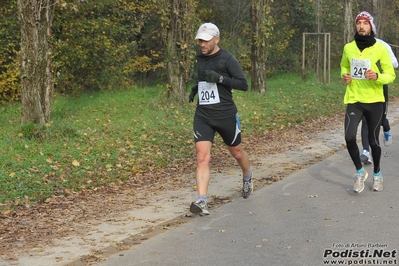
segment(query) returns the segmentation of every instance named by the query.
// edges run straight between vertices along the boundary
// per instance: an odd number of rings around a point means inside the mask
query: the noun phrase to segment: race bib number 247
[[[354,59],[354,57],[351,61],[351,77],[354,79],[366,79],[365,75],[367,71],[371,69],[371,64],[370,59]]]

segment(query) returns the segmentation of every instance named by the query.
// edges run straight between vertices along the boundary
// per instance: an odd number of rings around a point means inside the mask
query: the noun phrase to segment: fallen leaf
[[[11,212],[11,210],[5,210],[4,212],[3,210],[3,215],[9,215]]]

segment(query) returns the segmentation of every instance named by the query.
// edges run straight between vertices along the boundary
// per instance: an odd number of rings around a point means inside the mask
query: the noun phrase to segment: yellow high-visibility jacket
[[[344,99],[344,104],[358,103],[366,103],[385,102],[383,91],[383,85],[393,83],[396,77],[396,75],[391,61],[388,49],[381,43],[377,42],[372,46],[366,48],[361,52],[354,41],[352,41],[344,46],[343,54],[340,65],[341,69],[341,78],[345,73],[357,74],[359,78],[368,69],[359,67],[359,63],[355,64],[354,61],[369,61],[370,69],[377,73],[378,73],[378,79],[374,81],[374,80],[352,78],[351,82],[347,84]]]

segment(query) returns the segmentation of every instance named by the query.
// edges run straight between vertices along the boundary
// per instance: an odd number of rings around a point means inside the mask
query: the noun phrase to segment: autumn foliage
[[[155,1],[151,0],[137,1],[110,0],[88,1],[60,0],[56,2],[52,31],[53,38],[51,42],[53,69],[56,92],[75,95],[83,92],[120,89],[133,85],[161,83],[166,87],[167,79],[166,70],[168,17],[171,9],[168,1]],[[302,32],[314,32],[318,30],[315,1],[300,1],[293,7],[291,1],[268,1],[267,22],[265,29],[267,33],[267,41],[264,46],[267,51],[266,72],[269,77],[279,71],[297,71],[301,68]],[[251,67],[251,41],[256,39],[251,28],[250,1],[236,0],[232,2],[217,1],[191,1],[192,6],[196,6],[195,18],[189,18],[192,24],[211,21],[218,25],[222,32],[221,46],[235,54],[250,77]],[[20,30],[15,1],[0,0],[0,101],[12,101],[20,99],[19,70]],[[329,5],[326,0],[320,11],[322,20],[321,31],[332,33],[332,66],[337,66],[343,43],[343,14],[344,4]],[[381,11],[384,15],[384,20],[380,24],[380,32],[389,43],[399,44],[395,30],[398,26],[394,11],[398,9],[397,1],[390,0],[381,5]],[[314,55],[307,60],[309,69],[317,58]],[[192,66],[187,60],[180,62],[185,70]],[[309,49],[315,50],[316,39],[308,43]],[[183,47],[192,53],[192,59],[195,52],[195,46]],[[190,70],[184,78],[189,80],[195,80]],[[373,12],[371,1],[366,1],[365,5]],[[187,25],[188,29],[196,29],[199,25]],[[353,8],[355,13],[358,7],[355,2]],[[184,34],[194,36],[195,32],[189,32]],[[177,41],[176,46],[182,45]]]

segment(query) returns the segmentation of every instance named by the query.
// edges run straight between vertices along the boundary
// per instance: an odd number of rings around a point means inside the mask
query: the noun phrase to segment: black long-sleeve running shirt
[[[237,113],[237,108],[233,100],[232,89],[247,91],[248,89],[248,83],[244,73],[237,59],[232,54],[225,50],[221,49],[211,56],[205,56],[200,52],[196,55],[198,66],[198,81],[205,81],[205,70],[213,70],[224,77],[223,83],[217,83],[218,90],[220,99],[220,103],[207,105],[197,105],[196,114],[207,118],[220,119],[233,116]]]

